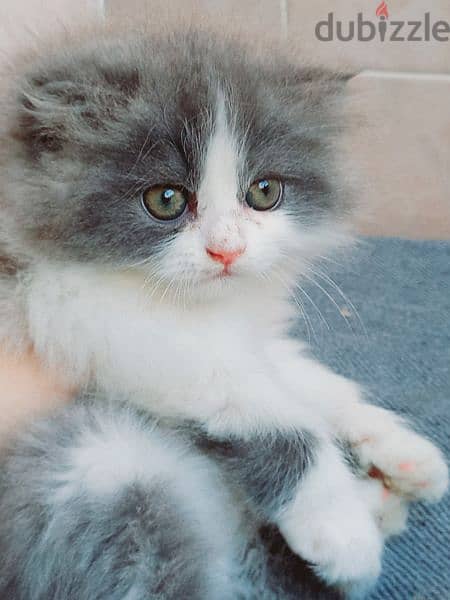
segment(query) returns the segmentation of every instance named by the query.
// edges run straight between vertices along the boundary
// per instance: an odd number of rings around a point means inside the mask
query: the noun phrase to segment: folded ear
[[[82,110],[86,103],[86,98],[82,91],[71,80],[55,78],[30,77],[19,94],[18,101],[17,121],[13,132],[16,138],[20,140],[33,155],[39,155],[43,152],[56,152],[62,149],[65,140],[69,132],[69,124],[73,114]]]
[[[342,99],[346,96],[348,84],[355,74],[348,71],[335,71],[314,65],[302,65],[294,62],[290,56],[289,61],[277,60],[273,63],[268,62],[267,80],[271,81],[275,93],[282,102],[294,111],[299,110],[299,117],[304,119],[306,113],[311,123],[317,120],[317,126],[322,119],[328,120],[338,112],[342,110],[343,104]]]
[[[343,86],[357,74],[349,71],[335,71],[322,67],[304,67],[296,70],[295,76],[305,82],[319,82],[326,83],[338,86]]]
[[[139,75],[135,69],[113,64],[109,65],[87,64],[85,60],[76,65],[75,61],[65,68],[48,69],[27,76],[18,95],[18,105],[13,131],[14,137],[24,144],[25,148],[36,158],[43,153],[61,152],[67,143],[85,142],[100,129],[107,127],[113,121],[117,122],[118,112],[126,106],[139,88]]]
[[[339,95],[345,92],[346,87],[348,83],[357,74],[352,72],[338,71],[334,71],[319,67],[304,67],[295,69],[291,75],[291,81],[293,85],[298,86],[312,94],[317,94],[324,97],[328,96]]]

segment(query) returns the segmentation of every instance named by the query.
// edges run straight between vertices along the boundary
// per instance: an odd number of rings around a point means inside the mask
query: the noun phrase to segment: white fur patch
[[[91,494],[98,496],[113,494],[134,482],[148,483],[165,473],[174,473],[179,462],[176,444],[171,449],[168,440],[163,440],[157,430],[151,433],[138,427],[132,422],[116,422],[108,418],[98,423],[98,431],[88,430],[83,433],[77,446],[72,449],[69,460],[69,468],[65,473],[65,485],[60,488],[60,500],[64,500],[82,486]]]
[[[227,119],[224,95],[218,92],[214,129],[207,148],[204,164],[202,178],[198,192],[198,208],[200,214],[208,211],[211,221],[215,217],[236,209],[238,202],[238,157],[237,144]]]
[[[215,250],[233,251],[245,249],[246,244],[245,235],[241,225],[242,217],[242,206],[239,200],[238,169],[238,146],[227,118],[224,94],[218,93],[214,130],[207,148],[202,179],[198,191],[198,210],[200,222],[200,230],[206,247]]]
[[[93,370],[98,385],[113,396],[125,397],[149,408],[156,414],[193,418],[202,422],[213,419],[216,426],[223,419],[231,426],[243,431],[276,424],[290,427],[296,422],[303,424],[312,418],[300,403],[291,404],[279,383],[276,370],[271,363],[269,336],[279,334],[279,328],[290,315],[290,307],[267,294],[264,304],[259,301],[260,287],[247,296],[227,297],[227,302],[217,301],[184,309],[159,298],[146,305],[142,289],[132,280],[115,278],[94,269],[69,267],[56,269],[50,265],[37,271],[29,283],[29,318],[37,351],[55,365],[61,364],[70,369],[75,380],[87,379]]]

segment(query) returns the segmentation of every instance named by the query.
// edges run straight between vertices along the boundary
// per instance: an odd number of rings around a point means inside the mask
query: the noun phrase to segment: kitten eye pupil
[[[273,209],[278,205],[282,197],[283,189],[282,183],[276,179],[262,179],[253,183],[248,190],[245,198],[248,205],[255,210],[260,211],[265,211]]]
[[[267,195],[269,193],[270,189],[270,184],[267,180],[263,180],[258,183],[258,185],[259,189],[265,194]]]
[[[166,204],[168,205],[171,201],[174,195],[175,195],[175,191],[172,189],[165,189],[162,195],[162,201]]]

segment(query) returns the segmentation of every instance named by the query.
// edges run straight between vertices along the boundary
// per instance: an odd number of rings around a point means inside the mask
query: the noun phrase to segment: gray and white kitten
[[[359,591],[378,577],[384,536],[403,528],[406,507],[395,495],[385,502],[380,482],[353,475],[335,440],[350,444],[365,473],[375,466],[401,496],[437,501],[447,488],[448,472],[438,449],[403,425],[392,413],[364,403],[358,386],[317,363],[287,332],[294,313],[289,298],[299,276],[314,274],[313,261],[346,243],[347,198],[336,169],[334,143],[346,78],[317,69],[301,68],[275,56],[256,56],[235,42],[193,32],[155,35],[98,32],[87,41],[66,43],[31,59],[18,78],[2,110],[0,194],[2,269],[0,290],[3,336],[31,346],[46,363],[64,369],[84,391],[75,405],[37,424],[13,443],[4,457],[0,485],[0,597],[20,600],[186,598],[310,598],[335,597],[293,555],[302,556],[324,583]],[[278,533],[260,534],[265,526],[278,529],[285,542],[276,542]]]

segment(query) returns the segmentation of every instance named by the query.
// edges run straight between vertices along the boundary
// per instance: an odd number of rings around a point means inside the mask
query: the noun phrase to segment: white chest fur
[[[250,401],[264,403],[263,396],[267,395],[267,403],[273,402],[270,351],[271,341],[280,336],[283,321],[288,317],[288,310],[278,301],[278,306],[267,306],[271,299],[254,297],[250,294],[188,308],[159,300],[151,300],[142,292],[142,283],[131,277],[105,275],[90,269],[45,267],[31,274],[26,284],[26,292],[31,336],[38,352],[52,364],[63,365],[77,382],[94,377],[97,385],[108,392],[121,394],[164,414],[182,415],[194,418],[210,418],[232,401],[242,401],[246,384],[253,390],[263,388],[257,400],[249,390],[245,397]]]

